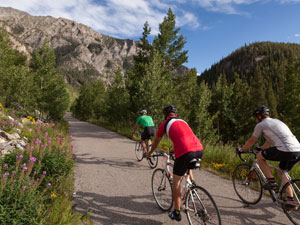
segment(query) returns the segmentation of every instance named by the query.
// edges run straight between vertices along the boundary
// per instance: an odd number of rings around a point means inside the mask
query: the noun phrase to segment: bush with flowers
[[[71,198],[73,190],[73,173],[74,161],[72,157],[73,148],[71,144],[72,136],[68,134],[66,124],[60,125],[54,125],[54,123],[37,123],[33,122],[24,126],[21,131],[21,136],[25,136],[29,140],[25,150],[16,150],[0,159],[0,218],[1,224],[28,224],[32,225],[37,224],[92,224],[87,215],[84,216],[72,210]]]

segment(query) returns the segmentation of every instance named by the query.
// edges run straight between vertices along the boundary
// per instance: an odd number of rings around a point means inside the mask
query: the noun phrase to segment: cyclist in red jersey
[[[195,158],[201,158],[202,156],[203,147],[200,140],[196,137],[192,130],[187,123],[183,120],[177,118],[177,108],[173,105],[168,105],[164,107],[163,112],[165,116],[165,121],[160,125],[150,151],[147,154],[148,159],[157,147],[165,132],[169,137],[173,143],[174,147],[175,157],[175,161],[173,169],[173,188],[174,210],[169,212],[169,216],[172,220],[181,221],[180,209],[181,183],[183,175],[187,172],[187,166],[190,161]],[[190,173],[192,182],[194,182],[192,173]]]

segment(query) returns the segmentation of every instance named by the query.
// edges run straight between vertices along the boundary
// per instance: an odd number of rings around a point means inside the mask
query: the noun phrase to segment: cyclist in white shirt
[[[300,157],[300,143],[290,130],[287,125],[278,119],[270,118],[270,110],[265,106],[259,106],[254,110],[253,115],[255,117],[257,125],[255,127],[253,134],[244,145],[241,149],[237,149],[237,151],[245,151],[255,144],[258,138],[263,135],[266,141],[260,148],[263,150],[257,154],[257,158],[259,165],[267,178],[269,182],[263,187],[266,189],[271,189],[275,190],[279,188],[276,182],[269,166],[266,162],[266,160],[276,161],[280,161],[279,167],[283,170],[291,170]],[[280,179],[283,173],[279,173]]]

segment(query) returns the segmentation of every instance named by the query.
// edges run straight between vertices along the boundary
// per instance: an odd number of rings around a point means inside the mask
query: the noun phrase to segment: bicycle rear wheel
[[[152,177],[152,192],[155,200],[157,204],[163,211],[167,211],[171,209],[173,202],[172,189],[171,184],[164,170],[159,168],[155,170],[154,171]]]
[[[185,208],[188,220],[190,225],[201,224],[221,224],[221,218],[220,213],[215,202],[209,192],[207,191],[203,188],[199,186],[195,186],[197,187],[194,187],[188,192],[187,197],[185,204]]]
[[[136,157],[138,161],[141,161],[143,158],[143,154],[144,152],[140,141],[136,141],[135,150]]]
[[[284,212],[293,224],[300,224],[300,181],[299,179],[295,179],[288,183],[286,183],[281,192],[281,199],[283,200],[281,204]],[[289,192],[291,193],[292,191],[293,195],[293,201],[287,201],[287,197]]]
[[[258,174],[255,170],[250,170],[251,168],[252,167],[246,164],[239,164],[235,169],[233,173],[232,180],[234,188],[235,191],[238,196],[244,203],[251,204],[255,204],[259,202],[262,196],[263,192],[263,190],[261,180]]]

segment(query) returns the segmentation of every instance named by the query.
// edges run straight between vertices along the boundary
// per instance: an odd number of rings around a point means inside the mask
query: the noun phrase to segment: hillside
[[[64,18],[55,18],[48,16],[32,16],[27,13],[11,8],[0,7],[0,28],[4,28],[9,34],[13,43],[15,48],[29,56],[35,49],[41,46],[46,39],[50,41],[51,48],[55,51],[58,66],[69,82],[74,86],[78,86],[87,80],[101,80],[105,82],[110,82],[111,74],[120,67],[124,70],[131,68],[133,57],[137,52],[137,46],[135,41],[131,40],[125,40],[113,38],[102,34],[95,31],[89,27]]]
[[[234,73],[238,74],[240,78],[247,80],[249,84],[252,77],[253,77],[254,73],[259,72],[261,73],[266,81],[270,79],[274,80],[278,80],[278,77],[284,76],[289,65],[300,60],[300,45],[298,44],[275,43],[269,42],[257,42],[252,44],[244,46],[238,49],[223,59],[219,62],[211,66],[209,70],[204,71],[198,79],[199,82],[204,80],[209,83],[210,87],[215,82],[222,73],[225,73],[227,79],[231,84],[234,80]]]

